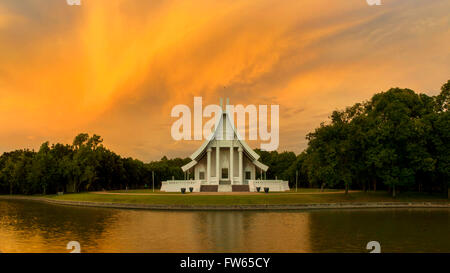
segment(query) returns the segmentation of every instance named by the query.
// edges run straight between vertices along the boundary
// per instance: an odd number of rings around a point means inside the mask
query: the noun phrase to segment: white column
[[[216,141],[216,172],[217,184],[219,184],[220,176],[221,176],[220,171],[220,166],[219,162],[220,154],[220,146],[218,141]]]
[[[233,153],[234,151],[233,142],[230,147],[230,157],[229,164],[230,162],[229,175],[231,183],[232,184],[233,184],[234,174],[233,170],[234,168],[234,161],[233,156],[234,158],[234,153]]]
[[[208,148],[207,151],[207,182],[209,185],[211,178],[211,153],[212,149],[210,148]]]
[[[240,147],[238,148],[239,158],[239,184],[243,184],[243,180],[244,176],[243,171],[243,151],[242,147]]]

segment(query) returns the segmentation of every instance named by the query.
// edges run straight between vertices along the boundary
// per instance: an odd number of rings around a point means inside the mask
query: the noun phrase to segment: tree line
[[[394,88],[374,95],[370,100],[356,104],[340,111],[333,111],[328,122],[324,123],[307,135],[308,145],[305,151],[295,157],[293,153],[260,152],[262,161],[270,166],[268,175],[272,178],[277,176],[294,183],[297,170],[302,186],[344,188],[347,194],[349,188],[367,190],[388,189],[394,198],[399,191],[442,192],[449,197],[450,173],[450,114],[449,110],[450,90],[450,81],[443,85],[439,94],[435,96],[416,93],[409,89]]]
[[[73,192],[107,190],[133,188],[152,187],[153,175],[155,179],[155,188],[160,188],[160,182],[171,178],[182,179],[184,175],[180,167],[188,162],[188,159],[174,159],[170,160],[164,157],[159,161],[147,163],[129,157],[124,158],[109,150],[102,144],[103,140],[99,135],[88,136],[90,135],[83,133],[75,137],[72,145],[43,143],[37,152],[25,149],[4,153],[0,158],[0,193],[17,194],[53,194],[59,192]]]
[[[409,89],[394,88],[374,95],[371,99],[332,113],[329,121],[321,123],[319,127],[307,135],[308,144],[306,149],[298,155],[292,152],[271,152],[256,150],[261,156],[261,161],[270,167],[266,174],[267,180],[276,178],[290,181],[291,186],[308,187],[334,188],[372,190],[387,189],[395,196],[400,191],[421,191],[449,193],[450,175],[450,115],[448,111],[450,94],[450,80],[442,86],[440,94],[433,96],[416,93]],[[173,179],[185,179],[181,167],[190,161],[188,158],[169,159],[165,156],[160,160],[147,163],[129,157],[124,158],[106,148],[101,137],[97,135],[90,136],[84,133],[76,136],[72,144],[55,144],[43,143],[38,152],[24,149],[5,153],[0,156],[0,193],[19,194],[48,194],[62,191],[71,192],[133,188],[151,188],[154,176],[155,188],[159,188],[162,181]]]

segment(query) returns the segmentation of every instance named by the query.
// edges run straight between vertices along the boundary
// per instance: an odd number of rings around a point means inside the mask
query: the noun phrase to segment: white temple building
[[[287,181],[277,180],[262,180],[269,167],[259,161],[260,156],[246,144],[237,131],[227,110],[222,112],[219,122],[217,122],[214,132],[190,157],[191,161],[181,168],[185,174],[185,180],[174,180],[162,182],[161,191],[170,192],[180,192],[183,187],[188,193],[191,188],[193,192],[243,192],[248,191],[255,192],[259,186],[261,192],[268,187],[270,192],[279,191],[286,191],[290,189]]]

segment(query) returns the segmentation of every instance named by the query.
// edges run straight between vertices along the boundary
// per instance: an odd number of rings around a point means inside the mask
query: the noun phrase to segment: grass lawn
[[[403,193],[394,199],[386,192],[367,193],[361,192],[354,192],[347,195],[339,193],[307,194],[296,194],[292,193],[268,193],[270,194],[261,193],[249,195],[198,195],[192,194],[162,195],[113,195],[90,193],[68,194],[60,196],[46,196],[49,198],[60,200],[80,201],[103,202],[118,203],[168,205],[241,205],[264,204],[279,205],[296,204],[319,203],[337,203],[360,202],[450,202],[450,201],[442,196],[437,196],[418,193]]]
[[[155,189],[154,193],[152,189],[138,189],[134,190],[115,190],[109,191],[107,192],[114,193],[125,193],[129,194],[136,193],[142,194],[140,193],[153,194],[181,194],[181,192],[164,192],[157,189]],[[300,193],[307,193],[320,192],[320,189],[316,188],[298,188],[297,192]],[[342,191],[344,190],[336,189],[324,189],[324,192],[337,192]],[[294,189],[290,189],[289,193],[296,193],[295,187]],[[188,191],[185,193],[187,194],[190,192]]]

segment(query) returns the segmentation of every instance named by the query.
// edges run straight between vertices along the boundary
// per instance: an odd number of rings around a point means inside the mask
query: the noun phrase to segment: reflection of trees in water
[[[21,241],[30,240],[30,245],[34,241],[39,241],[54,242],[48,246],[56,251],[65,251],[66,244],[70,241],[79,241],[82,247],[88,245],[95,248],[98,238],[102,236],[107,226],[113,224],[116,220],[114,216],[117,212],[116,210],[91,208],[74,207],[58,205],[53,205],[38,202],[22,200],[9,200],[7,201],[0,201],[0,229],[8,229],[15,238],[10,239]]]
[[[380,241],[382,252],[450,252],[450,233],[447,232],[450,228],[450,211],[438,209],[373,209],[369,210],[341,210],[315,211],[310,213],[310,236],[312,252],[368,252],[365,245],[370,241]]]
[[[82,252],[104,251],[109,252],[367,252],[366,247],[367,242],[375,240],[381,242],[381,252],[450,252],[450,210],[442,209],[332,210],[302,212],[216,211],[190,212],[170,211],[142,211],[88,208],[53,205],[37,202],[17,200],[0,201],[0,250],[4,252],[12,251],[47,252],[67,252],[65,245],[72,240],[81,242]]]
[[[204,251],[227,252],[307,252],[309,249],[308,223],[309,221],[307,213],[299,212],[253,212],[247,211],[243,212],[232,211],[228,212],[208,212],[196,213],[197,218],[196,222],[198,226],[198,241],[203,242],[208,247]]]

